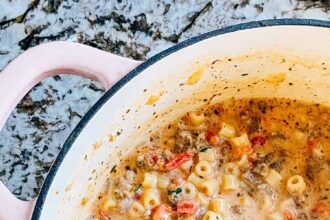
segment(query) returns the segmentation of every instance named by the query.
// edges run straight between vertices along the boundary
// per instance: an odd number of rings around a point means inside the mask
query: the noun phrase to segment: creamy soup
[[[103,220],[126,219],[139,219],[168,220],[172,219],[197,220],[259,220],[330,219],[330,141],[330,108],[321,105],[286,99],[231,99],[214,105],[201,108],[187,113],[172,123],[153,133],[145,143],[139,146],[117,166],[112,168],[109,186],[99,198],[94,211],[95,218]]]

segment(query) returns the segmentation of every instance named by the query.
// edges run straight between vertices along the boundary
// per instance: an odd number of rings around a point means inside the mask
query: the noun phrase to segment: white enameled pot
[[[4,124],[6,119],[17,103],[32,86],[48,76],[64,72],[77,74],[98,80],[109,90],[84,117],[67,140],[49,173],[36,202],[22,202],[16,198],[0,183],[0,219],[44,219],[86,219],[90,215],[92,207],[98,193],[102,190],[110,171],[130,149],[147,138],[150,131],[159,128],[185,112],[207,103],[214,103],[228,98],[259,97],[286,97],[330,105],[330,22],[313,20],[283,19],[254,22],[237,25],[211,32],[185,41],[153,57],[140,65],[140,62],[120,57],[86,46],[74,43],[56,42],[35,47],[25,52],[9,64],[0,75],[0,128]],[[152,96],[160,98],[151,106],[145,103]],[[195,81],[188,78],[197,70],[201,78]]]

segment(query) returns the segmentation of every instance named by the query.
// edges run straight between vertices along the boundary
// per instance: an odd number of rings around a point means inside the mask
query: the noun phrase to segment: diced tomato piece
[[[173,159],[167,163],[165,164],[165,168],[168,170],[172,170],[178,167],[184,163],[188,161],[192,158],[193,155],[186,152],[178,154],[174,159]]]
[[[266,137],[262,135],[257,135],[259,136],[256,136],[251,139],[251,143],[253,147],[256,146],[262,146],[264,145],[266,141]]]
[[[153,160],[154,164],[157,164],[158,160],[159,162],[160,157],[156,150],[151,150],[150,153],[151,159]]]
[[[140,184],[136,186],[134,190],[134,194],[133,197],[138,200],[141,198],[142,192],[142,184]]]
[[[172,209],[169,205],[165,204],[161,204],[159,205],[153,209],[152,219],[155,220],[165,220],[169,219],[169,217],[173,214],[173,210]]]
[[[241,158],[245,153],[252,154],[253,152],[253,148],[250,146],[242,146],[244,147],[239,147],[233,150],[233,159],[237,160],[241,159]]]
[[[134,193],[134,197],[136,200],[140,200],[142,193],[141,194],[139,193]]]
[[[242,150],[243,154],[245,153],[252,154],[253,152],[253,148],[250,146],[245,146],[241,147],[241,152]]]
[[[160,158],[156,155],[154,155],[151,157],[154,163],[157,164],[157,163],[159,159]]]
[[[282,211],[283,215],[285,220],[294,220],[295,218],[294,214],[290,211],[290,210],[286,209]]]
[[[224,139],[219,137],[216,133],[210,130],[208,130],[205,135],[205,139],[213,146],[219,147],[223,145],[225,142],[225,140]]]
[[[311,211],[315,214],[317,214],[319,216],[329,216],[329,206],[328,208],[326,204],[322,202],[317,202],[319,203],[316,203],[314,207],[313,207]]]
[[[192,215],[196,213],[199,209],[199,201],[197,200],[189,199],[185,199],[187,200],[182,200],[178,202],[177,208],[177,212],[182,215]]]
[[[211,131],[212,130],[207,130],[205,137],[205,139],[209,142],[210,142],[212,137],[216,136],[215,132]]]
[[[135,192],[134,193],[134,198],[138,200],[141,198],[142,194],[142,190],[141,189]]]
[[[310,154],[314,151],[313,150],[317,145],[317,141],[313,138],[309,138],[307,142],[307,153]]]
[[[215,135],[213,136],[211,136],[209,143],[214,146],[218,145],[219,139],[219,137]]]

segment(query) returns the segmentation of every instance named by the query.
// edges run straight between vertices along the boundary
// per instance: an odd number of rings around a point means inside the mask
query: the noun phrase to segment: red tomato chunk
[[[266,137],[261,135],[257,136],[256,136],[251,139],[251,142],[252,146],[263,146],[266,142]]]
[[[199,208],[199,201],[190,199],[186,199],[188,200],[182,200],[178,202],[177,209],[178,213],[182,215],[191,215],[196,214]]]
[[[190,160],[191,158],[192,160],[192,155],[188,153],[184,152],[179,154],[173,159],[167,163],[165,164],[165,168],[168,170],[172,170],[178,167],[184,163]]]

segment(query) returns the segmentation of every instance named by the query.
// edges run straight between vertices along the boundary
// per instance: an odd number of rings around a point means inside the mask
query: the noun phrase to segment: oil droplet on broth
[[[146,102],[146,105],[152,105],[159,100],[159,96],[153,95],[151,95]]]
[[[192,85],[197,83],[201,78],[203,76],[204,68],[199,68],[199,69],[195,71],[192,75],[190,75],[187,81],[187,85]]]
[[[113,142],[115,139],[115,137],[114,136],[110,134],[109,136],[108,134],[108,140],[109,142]]]
[[[160,90],[159,95],[153,95],[149,96],[149,97],[145,104],[148,105],[152,105],[158,101],[161,95],[162,96],[164,93],[164,91],[161,91]]]
[[[286,76],[286,74],[284,73],[275,73],[277,74],[272,74],[266,77],[268,78],[264,79],[267,80],[265,81],[272,84],[276,84],[277,85],[285,80]]]
[[[96,141],[93,145],[93,149],[95,150],[99,148],[103,145],[103,141],[99,139],[99,140]]]
[[[83,206],[87,204],[88,203],[88,199],[85,197],[84,196],[81,200],[81,205]]]

